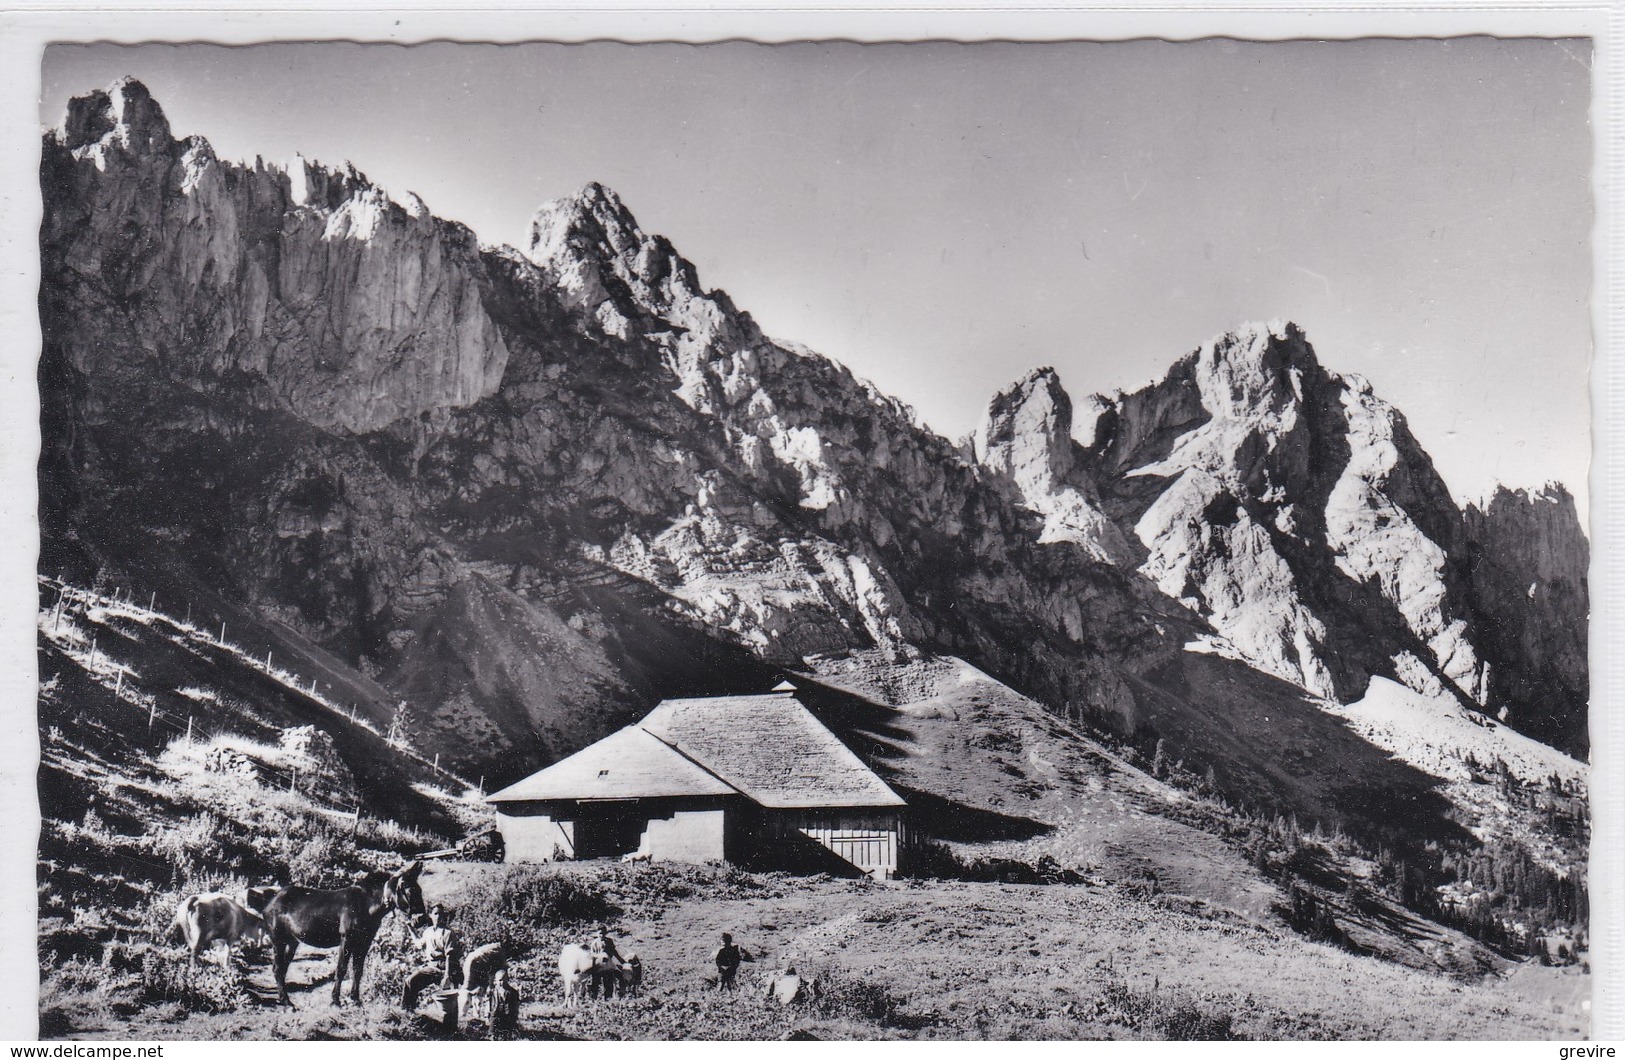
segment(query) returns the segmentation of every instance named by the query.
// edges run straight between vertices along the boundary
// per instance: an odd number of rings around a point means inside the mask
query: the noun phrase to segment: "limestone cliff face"
[[[1479,619],[1478,626],[1496,661],[1486,675],[1484,699],[1507,706],[1509,722],[1559,746],[1583,746],[1589,690],[1587,654],[1589,547],[1569,492],[1560,484],[1550,483],[1538,490],[1499,489],[1486,502],[1466,506],[1466,533],[1472,554],[1471,588]]]
[[[536,754],[557,757],[688,669],[754,656],[782,663],[860,643],[902,652],[918,630],[889,573],[866,541],[822,538],[801,516],[834,478],[810,429],[783,424],[761,387],[738,384],[752,356],[800,359],[769,343],[720,296],[701,293],[693,270],[663,239],[645,236],[611,192],[596,186],[549,208],[565,244],[539,265],[506,248],[481,255],[468,231],[433,218],[415,198],[399,206],[352,169],[240,167],[218,161],[200,137],[178,144],[145,88],[128,80],[78,101],[45,146],[45,410],[52,441],[41,464],[46,523],[113,554],[145,551],[156,538],[215,584],[347,654],[426,702],[426,724],[452,739],[489,738],[487,753],[544,739]],[[636,659],[684,643],[684,662]]]
[[[159,106],[139,82],[125,80],[73,103],[62,129],[46,142],[43,181],[53,203],[42,230],[43,251],[60,281],[46,296],[117,313],[121,326],[88,333],[75,330],[82,314],[52,314],[58,340],[77,367],[144,375],[154,367],[197,384],[241,373],[264,385],[264,400],[316,426],[363,432],[438,408],[466,406],[496,391],[507,360],[506,344],[482,306],[478,244],[468,229],[435,219],[415,196],[399,206],[352,168],[331,171],[298,159],[288,168],[223,164],[200,136],[175,141]]]
[[[788,662],[857,642],[900,653],[921,633],[917,620],[876,551],[892,540],[885,531],[837,540],[822,532],[860,515],[835,451],[853,458],[851,433],[834,437],[823,411],[839,407],[854,417],[900,415],[900,408],[839,372],[820,378],[835,366],[773,343],[721,293],[703,290],[695,270],[663,237],[646,234],[614,192],[593,183],[576,195],[541,207],[530,225],[525,254],[540,271],[539,285],[555,292],[571,326],[591,342],[623,351],[663,402],[681,402],[664,449],[681,448],[681,438],[699,433],[712,443],[706,458],[727,466],[694,465],[671,483],[682,503],[652,495],[647,525],[625,526],[593,556],[666,590],[686,613],[766,657]],[[772,393],[762,379],[793,377],[803,361],[814,375]],[[877,445],[867,455],[884,461],[888,451]]]
[[[1328,531],[1328,501],[1352,462],[1335,457],[1347,435],[1310,429],[1326,402],[1304,400],[1297,387],[1340,386],[1286,333],[1252,338],[1179,361],[1168,380],[1137,395],[1089,401],[1074,413],[1052,372],[1002,396],[970,454],[918,425],[908,408],[826,358],[769,336],[599,184],[540,208],[517,247],[480,250],[461,228],[390,200],[352,169],[280,168],[215,160],[201,139],[176,143],[145,90],[130,82],[77,102],[46,144],[41,464],[46,563],[143,570],[236,599],[352,662],[409,701],[428,746],[491,777],[512,779],[641,714],[655,697],[756,689],[781,668],[854,649],[902,658],[946,650],[1040,697],[1058,714],[1145,742],[1163,738],[1239,798],[1332,819],[1414,813],[1431,799],[1428,779],[1409,775],[1317,708],[1300,688],[1309,663],[1351,688],[1365,670],[1389,672],[1398,643],[1449,682],[1454,596],[1410,619],[1389,600],[1384,620],[1398,632],[1364,655],[1302,586],[1350,593],[1349,614],[1389,593],[1409,605],[1405,561],[1393,548],[1332,551],[1283,546],[1283,534],[1320,542]],[[1425,533],[1427,488],[1396,441],[1395,462],[1354,473],[1346,494],[1370,488]],[[1274,655],[1190,649],[1236,636],[1250,610],[1298,602],[1282,617]],[[1192,491],[1187,514],[1154,509],[1172,482]]]

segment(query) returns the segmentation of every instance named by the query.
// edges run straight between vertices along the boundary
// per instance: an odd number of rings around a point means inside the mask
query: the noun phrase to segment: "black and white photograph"
[[[96,42],[89,32],[39,56],[38,362],[17,358],[37,387],[37,866],[38,1037],[49,1040],[1572,1040],[1592,1034],[1591,389],[1595,268],[1594,41],[1583,36],[688,42]]]

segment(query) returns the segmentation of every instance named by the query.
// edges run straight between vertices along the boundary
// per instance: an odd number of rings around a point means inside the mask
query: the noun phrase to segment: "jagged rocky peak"
[[[1276,414],[1303,401],[1305,377],[1322,371],[1314,352],[1301,328],[1287,320],[1264,323],[1250,323],[1205,342],[1195,353],[1193,378],[1206,409],[1217,417],[1248,419]]]
[[[371,195],[381,198],[387,198],[383,190],[375,185],[352,164],[347,162],[337,167],[329,167],[296,154],[286,168],[290,204],[298,206],[309,206],[325,210],[336,210],[348,199],[361,195]]]
[[[985,417],[971,439],[976,460],[986,468],[1009,476],[1025,489],[1049,490],[1063,481],[1072,469],[1072,403],[1053,367],[1044,367],[1031,371],[1019,381],[994,396]]]
[[[1469,502],[1465,509],[1473,517],[1481,520],[1498,518],[1517,519],[1530,523],[1579,528],[1579,523],[1574,497],[1562,482],[1549,481],[1538,487],[1512,487],[1498,483],[1493,491],[1478,501]]]
[[[616,192],[594,181],[575,194],[544,204],[532,217],[523,246],[526,256],[550,275],[568,305],[594,315],[607,333],[625,339],[648,329],[650,316],[685,329],[697,327],[709,338],[718,334],[736,317],[743,318],[721,292],[705,292],[695,269],[664,236],[647,234]]]
[[[674,301],[703,294],[694,266],[679,255],[666,237],[645,233],[616,191],[594,181],[575,194],[546,203],[532,216],[525,243],[526,256],[539,265],[563,272],[587,266],[609,269],[624,281],[650,288],[666,287],[660,300],[667,308]]]
[[[576,193],[543,204],[532,217],[525,242],[526,251],[533,260],[543,264],[555,260],[567,252],[595,251],[605,259],[622,255],[640,246],[644,235],[635,218],[615,191],[595,181],[588,184]]]
[[[104,90],[98,90],[69,101],[63,123],[57,133],[59,141],[71,151],[96,143],[115,142],[132,152],[144,153],[169,150],[174,142],[168,122],[160,106],[143,83],[132,77],[123,77]]]
[[[1371,675],[1395,673],[1418,691],[1443,695],[1451,685],[1465,692],[1481,681],[1479,658],[1468,635],[1469,612],[1458,557],[1460,517],[1448,492],[1394,408],[1322,367],[1302,328],[1287,320],[1243,325],[1209,340],[1175,364],[1160,382],[1090,405],[1093,438],[1080,460],[1119,526],[1145,549],[1137,568],[1168,595],[1197,610],[1252,663],[1331,699],[1361,696]]]
[[[1580,529],[1574,498],[1563,482],[1549,481],[1539,488],[1513,488],[1499,483],[1489,496],[1478,502],[1469,502],[1467,509],[1471,516],[1480,520],[1502,518],[1519,519],[1534,525],[1561,526],[1565,532]]]
[[[984,418],[970,440],[971,453],[984,471],[1014,487],[1023,505],[1045,517],[1040,542],[1076,544],[1099,560],[1121,564],[1131,563],[1134,554],[1119,529],[1102,512],[1093,482],[1077,463],[1077,447],[1072,438],[1073,405],[1053,367],[1037,368],[994,397]]]
[[[1256,463],[1256,449],[1298,427],[1306,409],[1315,403],[1315,392],[1336,378],[1322,368],[1302,328],[1288,320],[1247,323],[1214,337],[1172,364],[1164,377],[1133,392],[1092,397],[1082,402],[1087,463],[1099,474],[1118,474],[1139,469],[1172,475],[1195,465],[1230,476],[1248,473]],[[1176,463],[1163,466],[1178,442],[1182,450]]]

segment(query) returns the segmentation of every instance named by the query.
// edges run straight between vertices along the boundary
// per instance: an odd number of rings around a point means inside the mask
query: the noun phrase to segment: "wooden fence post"
[[[123,675],[124,671],[121,667],[116,673],[115,694],[115,698],[121,698]]]
[[[226,623],[222,621],[221,631],[219,636],[218,643],[223,647],[226,635]]]
[[[156,591],[154,590],[151,595],[149,603],[149,611],[156,611]]]
[[[186,741],[189,745],[192,743],[193,735],[193,716],[189,714],[187,724]]]
[[[157,710],[156,707],[156,699],[154,699],[150,705],[149,703],[149,732],[153,727]]]

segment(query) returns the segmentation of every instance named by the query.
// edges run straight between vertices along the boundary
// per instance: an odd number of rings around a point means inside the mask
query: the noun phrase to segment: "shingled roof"
[[[761,805],[769,808],[902,806],[906,803],[795,698],[791,691],[759,695],[665,700],[639,724]]]
[[[736,789],[641,728],[632,725],[486,798],[492,802],[616,799],[733,794]]]
[[[764,807],[901,807],[905,802],[794,697],[792,688],[770,694],[664,700],[644,719],[487,798],[493,802],[614,799],[741,793]]]

